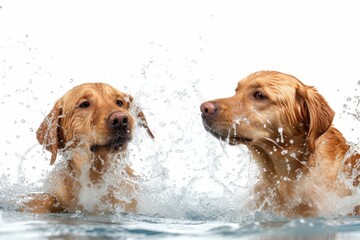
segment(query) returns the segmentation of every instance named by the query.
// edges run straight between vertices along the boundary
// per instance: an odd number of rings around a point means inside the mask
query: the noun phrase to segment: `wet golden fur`
[[[80,192],[82,188],[92,186],[101,188],[104,183],[104,175],[112,171],[111,164],[120,164],[128,143],[132,138],[135,121],[129,110],[133,97],[119,91],[107,84],[101,83],[89,83],[76,86],[59,99],[51,111],[41,124],[37,132],[37,139],[51,154],[50,164],[54,163],[59,152],[63,155],[65,163],[56,173],[51,175],[49,180],[50,186],[48,193],[34,194],[24,197],[21,210],[37,213],[56,212],[72,212],[84,210],[84,206],[80,201]],[[95,205],[91,212],[99,211],[101,205],[109,204],[105,212],[112,212],[119,206],[125,211],[136,211],[136,199],[131,198],[136,186],[129,181],[121,179],[106,187],[106,192],[97,201],[99,205]],[[153,137],[142,112],[138,111],[137,116],[140,121],[140,125],[146,128],[149,135]],[[135,177],[132,169],[125,165],[123,173],[129,178]],[[125,195],[119,199],[114,192],[119,191]],[[119,120],[123,121],[120,125]]]
[[[348,177],[353,169],[359,170],[359,154],[355,153],[344,159],[349,148],[342,134],[332,126],[334,113],[325,100],[314,88],[306,85],[293,76],[275,71],[260,71],[252,74],[240,81],[237,86],[235,96],[206,102],[201,105],[204,127],[215,136],[232,144],[245,144],[260,168],[260,180],[254,188],[254,192],[257,199],[257,207],[266,210],[272,210],[287,216],[316,216],[330,213],[336,207],[325,197],[324,193],[332,193],[341,198],[352,194],[350,187],[338,180],[339,174],[344,172]],[[354,185],[358,185],[358,178],[354,178]]]

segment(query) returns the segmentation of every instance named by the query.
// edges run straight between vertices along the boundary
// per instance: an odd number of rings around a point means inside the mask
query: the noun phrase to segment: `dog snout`
[[[110,114],[107,120],[108,125],[112,128],[114,129],[118,129],[119,130],[128,128],[129,124],[129,118],[125,113],[121,112],[115,112]]]
[[[200,109],[202,113],[202,116],[205,117],[213,116],[217,113],[218,109],[215,103],[210,101],[206,102],[205,102],[201,104]]]

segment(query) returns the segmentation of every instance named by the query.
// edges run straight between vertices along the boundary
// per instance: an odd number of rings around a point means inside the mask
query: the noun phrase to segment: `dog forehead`
[[[261,72],[256,72],[239,81],[236,89],[240,89],[245,87],[252,88],[268,88],[272,89],[285,87],[288,88],[296,88],[300,85],[302,84],[298,79],[291,75],[286,74],[284,73],[273,71],[259,71]]]
[[[95,95],[104,96],[119,96],[124,97],[128,95],[126,94],[121,92],[108,84],[104,83],[87,83],[76,86],[67,92],[63,97],[65,99],[71,99],[82,98],[91,96]]]
[[[72,109],[82,101],[85,100],[94,100],[98,103],[103,102],[113,101],[115,99],[123,100],[127,107],[127,105],[130,101],[129,95],[121,92],[113,87],[105,83],[87,83],[78,85],[71,89],[65,94],[60,98],[58,102],[65,111],[69,111]]]

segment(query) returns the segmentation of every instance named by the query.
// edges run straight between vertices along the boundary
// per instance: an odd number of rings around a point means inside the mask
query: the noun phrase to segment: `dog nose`
[[[216,113],[217,112],[217,108],[215,104],[216,103],[210,102],[205,102],[201,104],[200,109],[203,115],[211,115]]]
[[[107,121],[109,126],[113,128],[123,128],[128,126],[129,124],[129,120],[128,116],[124,113],[120,112],[115,112],[110,114]]]

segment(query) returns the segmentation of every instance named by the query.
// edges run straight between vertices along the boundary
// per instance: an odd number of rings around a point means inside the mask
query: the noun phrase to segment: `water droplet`
[[[348,97],[347,100],[348,102],[351,101],[351,97]]]
[[[360,85],[360,79],[358,82],[358,85]]]
[[[287,150],[283,150],[281,153],[281,155],[285,155],[289,152]]]
[[[32,132],[35,130],[33,128],[29,128],[29,131]]]
[[[284,128],[280,127],[278,129],[279,135],[280,133],[281,143],[284,143],[283,129]]]
[[[26,120],[24,119],[21,120],[22,123],[26,123]]]
[[[71,79],[70,78],[69,83],[73,83],[73,79]]]
[[[16,135],[16,139],[19,139],[21,137],[18,135]]]

